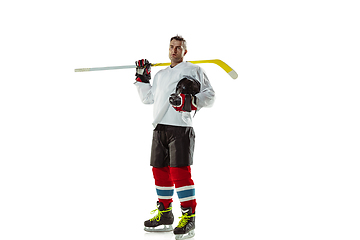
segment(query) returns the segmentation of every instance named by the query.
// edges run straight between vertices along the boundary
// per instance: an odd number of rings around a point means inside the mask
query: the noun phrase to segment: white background
[[[75,68],[132,65],[136,59],[146,58],[153,62],[168,62],[168,45],[171,37],[180,33],[188,42],[188,53],[185,60],[222,59],[238,72],[239,78],[233,81],[221,68],[211,64],[202,64],[218,96],[213,108],[201,110],[194,119],[196,146],[193,174],[198,202],[195,239],[327,239],[359,239],[360,214],[359,173],[360,116],[359,112],[360,94],[360,61],[359,8],[354,1],[168,1],[34,1],[1,2],[0,13],[1,26],[0,115],[0,236],[1,240],[20,239],[174,239],[172,234],[145,234],[142,222],[150,217],[149,212],[156,208],[156,195],[149,161],[152,132],[152,106],[141,104],[134,85],[134,69],[78,73],[73,72]],[[180,217],[179,203],[175,194],[174,199],[174,217]],[[153,76],[161,68],[153,68]]]

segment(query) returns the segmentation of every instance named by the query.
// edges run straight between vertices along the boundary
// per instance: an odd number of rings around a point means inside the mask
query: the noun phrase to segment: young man
[[[183,59],[187,52],[186,41],[180,36],[176,36],[170,39],[169,56],[172,65],[160,71],[154,77],[153,85],[150,84],[151,74],[151,67],[148,61],[143,59],[136,62],[136,85],[140,98],[144,104],[154,104],[153,114],[154,118],[153,124],[154,128],[150,164],[152,168],[158,199],[157,209],[158,213],[155,217],[145,222],[145,231],[173,231],[172,225],[174,221],[172,211],[172,198],[174,191],[174,184],[181,204],[182,216],[178,226],[173,230],[177,240],[194,236],[196,203],[194,182],[191,177],[191,166],[193,162],[193,157],[195,134],[192,127],[192,120],[191,111],[198,111],[203,107],[211,107],[215,98],[214,91],[204,71],[198,66],[188,62],[184,62]]]

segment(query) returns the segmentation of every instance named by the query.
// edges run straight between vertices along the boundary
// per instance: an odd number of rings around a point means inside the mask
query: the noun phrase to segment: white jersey
[[[192,127],[192,118],[190,112],[178,112],[169,104],[169,98],[172,93],[175,93],[176,87],[179,81],[184,78],[194,79],[200,82],[201,86],[199,94],[194,95],[198,98],[197,105],[197,109],[199,110],[203,107],[211,107],[215,99],[215,93],[204,71],[197,65],[187,62],[182,62],[173,67],[168,67],[158,72],[154,77],[153,84],[137,82],[135,83],[140,97],[144,104],[154,104],[153,115],[154,119],[153,123],[154,129],[159,124]]]

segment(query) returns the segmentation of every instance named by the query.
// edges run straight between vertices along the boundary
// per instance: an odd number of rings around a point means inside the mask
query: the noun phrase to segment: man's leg
[[[182,209],[183,208],[187,208],[191,207],[192,211],[192,213],[195,213],[196,205],[197,205],[195,197],[195,188],[194,183],[191,177],[191,168],[190,166],[187,166],[183,167],[171,167],[170,170],[171,176],[176,188],[177,194],[181,204]]]
[[[170,172],[169,167],[157,168],[153,167],[153,173],[155,180],[156,189],[158,196],[159,200],[157,204],[157,210],[158,212],[156,216],[144,222],[145,227],[144,230],[150,232],[163,232],[172,231],[173,229],[172,225],[174,221],[174,217],[172,211],[171,203],[174,190],[173,183],[170,177]],[[155,209],[152,213],[156,211]]]
[[[153,170],[153,174],[155,181],[156,189],[159,201],[160,202],[164,204],[164,208],[167,209],[172,201],[172,197],[174,192],[174,184],[171,178],[170,173],[170,167],[157,168],[153,167],[152,172]]]

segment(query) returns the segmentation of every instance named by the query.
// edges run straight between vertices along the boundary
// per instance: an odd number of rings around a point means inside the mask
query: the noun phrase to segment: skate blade
[[[144,230],[148,232],[168,232],[173,231],[173,229],[172,225],[159,225],[161,226],[153,227],[144,227]]]
[[[195,232],[196,231],[193,230],[189,231],[189,233],[185,234],[183,234],[175,235],[175,239],[177,240],[181,240],[191,238],[195,236]]]

